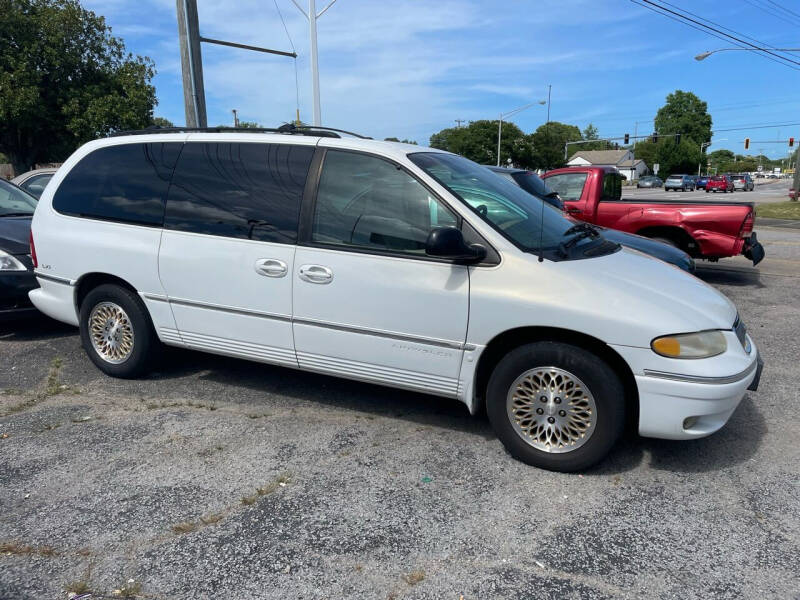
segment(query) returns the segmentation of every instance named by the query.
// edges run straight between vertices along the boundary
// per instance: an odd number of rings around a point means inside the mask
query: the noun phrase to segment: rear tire
[[[550,470],[568,472],[586,469],[606,456],[621,434],[625,419],[625,402],[623,386],[615,372],[596,355],[578,346],[555,342],[534,342],[512,350],[496,366],[487,386],[487,413],[498,438],[513,457],[530,465]]]
[[[146,372],[162,348],[157,337],[147,310],[138,295],[126,288],[111,284],[103,284],[92,290],[87,294],[80,308],[80,332],[82,345],[88,356],[99,369],[110,376],[121,378],[134,378]]]

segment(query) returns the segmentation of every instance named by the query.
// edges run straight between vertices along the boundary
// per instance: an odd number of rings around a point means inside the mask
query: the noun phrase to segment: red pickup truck
[[[550,171],[543,175],[547,185],[558,193],[568,214],[583,221],[648,237],[676,246],[694,257],[712,260],[742,254],[756,264],[764,258],[764,250],[753,231],[754,219],[754,202],[647,199],[622,198],[622,182],[624,178],[614,167],[568,167]]]

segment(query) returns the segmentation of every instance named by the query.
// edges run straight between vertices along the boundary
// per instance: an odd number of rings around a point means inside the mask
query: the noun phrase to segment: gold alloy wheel
[[[507,414],[516,433],[527,443],[539,450],[549,453],[565,453],[575,450],[585,444],[593,434],[596,421],[596,405],[592,394],[582,381],[573,374],[560,368],[549,366],[531,369],[523,373],[512,383],[507,398]]]
[[[134,347],[134,332],[130,319],[123,309],[115,303],[106,301],[97,304],[92,310],[89,317],[89,333],[94,349],[103,360],[112,364],[119,364],[125,362],[130,356]]]

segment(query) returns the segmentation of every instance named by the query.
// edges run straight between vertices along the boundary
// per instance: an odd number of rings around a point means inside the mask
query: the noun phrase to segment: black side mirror
[[[437,227],[432,230],[427,238],[425,250],[427,255],[442,258],[446,258],[460,262],[473,263],[479,262],[486,258],[487,254],[486,248],[479,244],[466,244],[461,231],[454,227]]]

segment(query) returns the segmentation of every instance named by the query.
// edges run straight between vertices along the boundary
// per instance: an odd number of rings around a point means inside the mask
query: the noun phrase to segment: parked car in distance
[[[764,250],[753,231],[755,204],[751,202],[712,202],[696,199],[673,200],[649,195],[642,198],[622,197],[622,175],[614,167],[582,166],[557,169],[544,174],[543,178],[549,187],[557,191],[563,202],[567,213],[580,220],[672,243],[695,258],[715,259],[742,254],[757,264],[764,258]]]
[[[746,191],[754,191],[754,181],[748,173],[744,174],[734,174],[730,176],[731,179],[736,190],[740,189]]]
[[[600,226],[596,226],[602,236],[609,241],[614,242],[650,255],[691,273],[695,272],[696,267],[695,262],[688,254],[673,245],[630,233]],[[563,211],[564,205],[557,193],[553,190],[533,171],[492,166],[487,166],[488,169],[513,182],[531,194],[545,201]]]
[[[647,176],[640,178],[637,182],[637,188],[658,188],[662,187],[663,183],[661,179],[656,176]]]
[[[33,196],[38,199],[41,195],[44,189],[57,170],[57,168],[42,168],[26,172],[12,179],[11,182],[15,184]]]
[[[722,191],[724,193],[730,192],[733,193],[735,189],[733,182],[727,175],[716,175],[709,178],[705,189],[706,193]]]
[[[0,322],[14,320],[38,313],[29,299],[28,292],[39,286],[34,274],[29,244],[31,223],[37,200],[10,182],[0,179]]]
[[[705,189],[708,180],[708,176],[704,175],[700,176],[695,177],[695,184],[697,189]]]
[[[603,458],[621,435],[627,418],[634,419],[642,436],[694,440],[723,427],[747,391],[758,386],[762,361],[732,302],[715,289],[683,271],[604,239],[591,224],[570,222],[562,212],[470,160],[447,152],[400,143],[331,136],[309,127],[283,129],[276,133],[220,133],[188,131],[103,138],[84,145],[70,157],[44,192],[33,218],[31,245],[40,288],[29,292],[34,304],[46,314],[80,328],[82,345],[93,363],[109,376],[136,378],[152,366],[161,343],[459,399],[474,413],[485,408],[496,434],[512,456],[535,466],[562,471],[583,470]]]
[[[688,175],[670,175],[664,183],[664,190],[667,191],[673,190],[690,191],[694,191],[696,188],[693,178]]]

